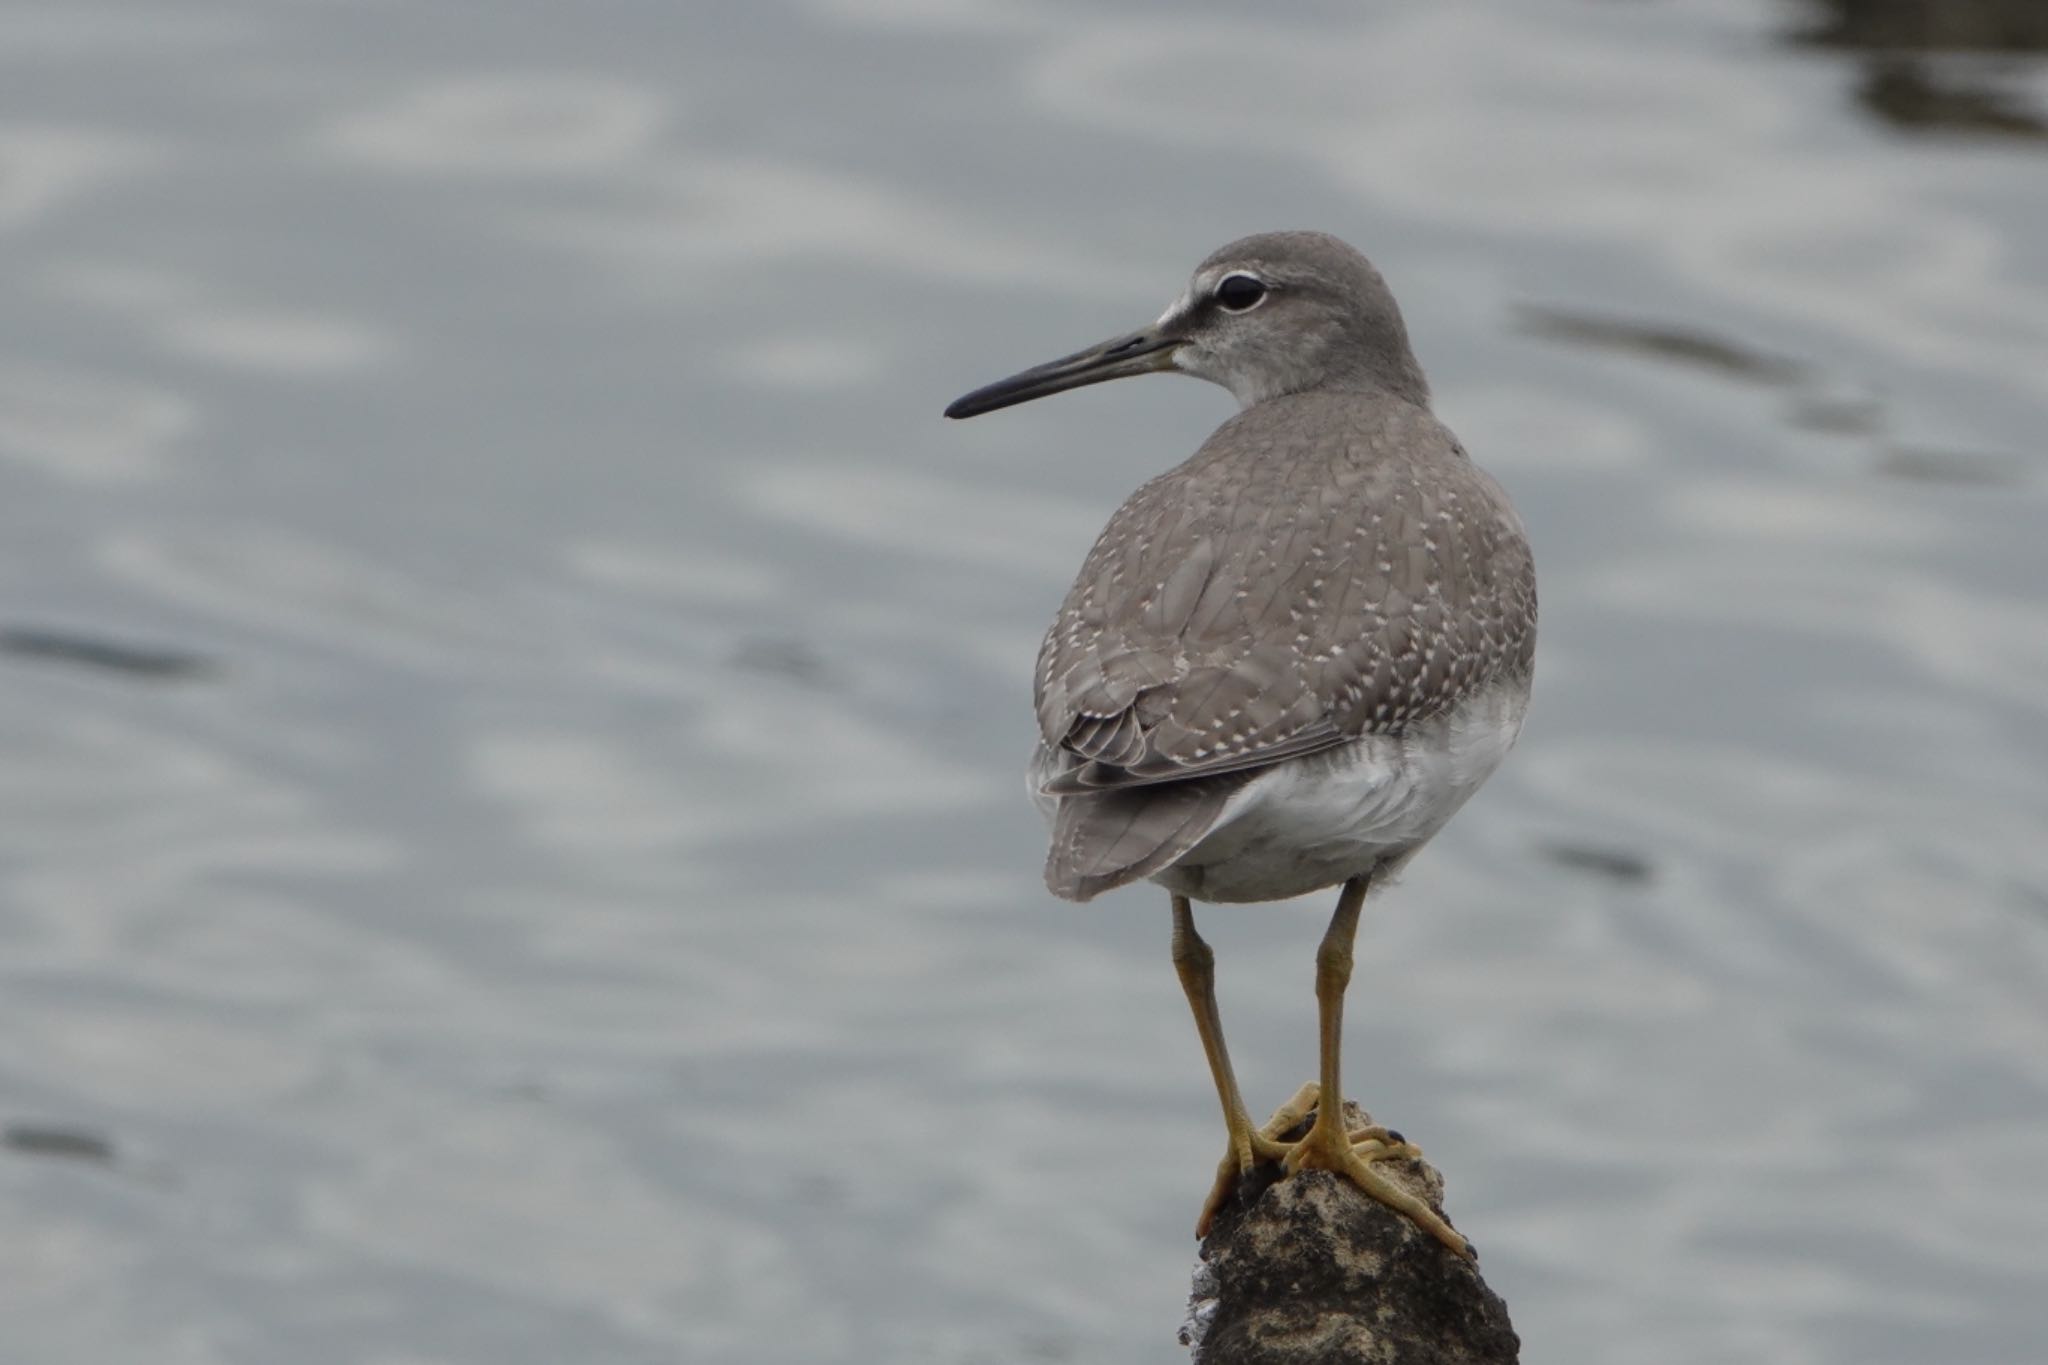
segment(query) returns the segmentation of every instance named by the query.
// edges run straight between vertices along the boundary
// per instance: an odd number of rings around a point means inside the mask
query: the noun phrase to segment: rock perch
[[[1454,1254],[1411,1222],[1334,1174],[1313,1170],[1268,1184],[1245,1204],[1233,1203],[1222,1211],[1201,1247],[1181,1340],[1191,1348],[1192,1365],[1514,1365],[1520,1347],[1503,1301],[1485,1284],[1476,1265]],[[1421,1160],[1386,1160],[1376,1167],[1442,1212],[1442,1179],[1437,1171]],[[1371,1122],[1355,1105],[1345,1106],[1349,1128]]]

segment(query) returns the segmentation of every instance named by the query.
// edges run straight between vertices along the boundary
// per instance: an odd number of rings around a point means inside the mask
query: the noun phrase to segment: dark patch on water
[[[1541,851],[1544,857],[1557,866],[1622,885],[1641,886],[1652,882],[1655,874],[1653,864],[1644,856],[1617,848],[1553,841],[1543,845]]]
[[[2016,898],[2021,902],[2025,910],[2044,923],[2048,923],[2048,889],[2029,882],[2015,880],[2013,884]]]
[[[2021,461],[2013,457],[1979,452],[1955,452],[1903,447],[1884,451],[1873,464],[1874,471],[1883,476],[1918,482],[1987,487],[2010,487],[2026,482],[2027,472]]]
[[[1700,369],[1741,381],[1779,386],[1796,384],[1808,376],[1808,368],[1799,362],[1755,350],[1739,343],[1685,326],[1621,318],[1541,305],[1524,305],[1517,310],[1516,327],[1527,334],[1587,347],[1624,353]]]
[[[1891,127],[1907,130],[2048,141],[2048,119],[2016,85],[2032,65],[2027,59],[2048,51],[2048,5],[2038,0],[1808,0],[1803,7],[1812,21],[1787,35],[1795,43],[1860,55],[1864,71],[1855,91],[1858,104]]]
[[[1998,88],[1992,80],[1968,81],[1923,62],[1901,59],[1872,62],[1857,90],[1858,102],[1893,126],[1918,131],[1940,131],[2039,140],[2048,138],[2048,123],[2020,94]]]
[[[743,671],[777,677],[814,689],[828,689],[835,680],[835,672],[822,654],[806,642],[793,637],[759,636],[741,641],[728,659],[730,666]]]
[[[185,678],[214,671],[212,661],[191,651],[121,641],[60,628],[28,626],[0,627],[0,653],[50,662],[67,664],[153,679]]]
[[[2037,0],[1806,0],[1800,7],[1813,17],[1812,22],[1791,35],[1797,41],[1813,45],[1861,51],[1952,51],[2019,53],[2048,51],[2048,6]]]
[[[87,1162],[97,1164],[111,1164],[115,1159],[115,1149],[110,1140],[85,1130],[45,1124],[17,1123],[0,1128],[0,1147],[19,1155]]]

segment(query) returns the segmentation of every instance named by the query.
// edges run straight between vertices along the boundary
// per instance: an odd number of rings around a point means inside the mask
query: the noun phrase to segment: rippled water
[[[1248,17],[1234,6],[822,0],[807,4],[66,4],[0,12],[0,1213],[0,1336],[16,1362],[1171,1362],[1194,1213],[1221,1139],[1153,891],[1066,907],[1039,888],[1040,831],[1020,792],[1029,659],[1072,568],[1113,505],[1227,414],[1221,391],[1161,381],[1107,387],[959,427],[936,413],[965,388],[1153,316],[1210,246],[1267,226],[1325,226],[1371,250],[1402,297],[1446,417],[1525,509],[1545,585],[1538,697],[1520,751],[1368,921],[1346,1060],[1363,1102],[1425,1143],[1536,1361],[2035,1362],[2048,1325],[2048,618],[2041,431],[2048,425],[2048,75],[2027,38],[1872,28],[1871,5],[1513,2]],[[1233,1043],[1255,1105],[1277,1102],[1313,1069],[1310,960],[1324,906],[1209,912]]]

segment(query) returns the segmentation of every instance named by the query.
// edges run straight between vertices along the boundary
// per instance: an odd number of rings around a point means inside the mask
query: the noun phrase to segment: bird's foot
[[[1477,1257],[1470,1243],[1423,1200],[1372,1168],[1374,1163],[1391,1159],[1420,1158],[1419,1149],[1384,1127],[1375,1126],[1347,1132],[1335,1118],[1326,1122],[1321,1110],[1306,1137],[1291,1145],[1283,1164],[1283,1175],[1291,1176],[1303,1170],[1328,1170],[1344,1176],[1374,1200],[1405,1216],[1415,1225],[1454,1252],[1471,1260]]]
[[[1296,1145],[1279,1139],[1307,1119],[1316,1106],[1319,1087],[1312,1081],[1306,1084],[1288,1101],[1278,1108],[1264,1125],[1254,1131],[1247,1122],[1233,1129],[1225,1156],[1219,1164],[1214,1183],[1198,1217],[1196,1237],[1206,1238],[1219,1211],[1236,1195],[1244,1178],[1261,1162],[1277,1164],[1286,1160]]]

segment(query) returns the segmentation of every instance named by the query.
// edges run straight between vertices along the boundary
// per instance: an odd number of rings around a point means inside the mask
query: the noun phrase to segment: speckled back
[[[1141,487],[1112,517],[1085,562],[1040,652],[1034,696],[1041,732],[1062,763],[1044,787],[1053,793],[1101,790],[1248,769],[1373,733],[1395,733],[1497,679],[1528,678],[1536,634],[1534,567],[1520,523],[1499,487],[1425,408],[1383,393],[1321,390],[1263,401],[1226,422],[1189,461]]]

